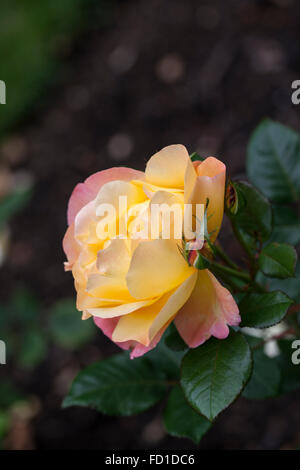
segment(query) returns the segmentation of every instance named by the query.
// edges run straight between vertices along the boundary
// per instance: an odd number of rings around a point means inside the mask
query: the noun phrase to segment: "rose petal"
[[[95,223],[96,218],[95,209],[95,200],[90,201],[90,202],[80,209],[75,218],[74,223],[74,235],[78,242],[79,241],[89,236],[90,234],[90,226],[93,221]]]
[[[96,317],[105,318],[121,317],[121,316],[130,314],[131,313],[155,302],[155,300],[144,300],[146,301],[141,301],[125,303],[115,306],[111,307],[95,308],[91,308],[87,309],[88,313]]]
[[[114,277],[106,276],[96,273],[89,275],[86,288],[87,292],[91,295],[98,298],[109,299],[119,298],[123,301],[131,302],[133,299],[128,290],[127,285],[125,279]]]
[[[188,345],[193,348],[198,346],[203,343],[212,335],[220,339],[227,337],[229,330],[227,325],[238,325],[240,321],[239,311],[236,302],[228,290],[221,285],[209,270],[202,270],[198,272],[198,278],[193,292],[188,300],[179,312],[175,319],[175,324],[181,336]]]
[[[145,176],[143,172],[124,167],[114,168],[101,171],[94,174],[87,178],[84,183],[79,183],[74,189],[70,198],[68,206],[68,225],[72,224],[79,210],[96,197],[101,187],[106,183],[115,180],[129,181],[134,179],[143,180]]]
[[[126,278],[129,291],[134,298],[139,299],[149,298],[161,295],[176,287],[192,274],[193,268],[189,267],[179,250],[178,241],[159,239],[148,241],[142,241],[136,248],[133,254],[129,270]]]
[[[225,183],[226,169],[225,165],[214,157],[209,157],[199,164],[196,170],[198,175],[193,189],[190,195],[188,202],[194,204],[206,204],[207,199],[209,199],[209,203],[207,213],[207,226],[211,242],[214,242],[220,229],[222,222],[224,210],[224,201]]]
[[[151,343],[147,347],[141,344],[133,341],[121,342],[115,344],[125,350],[131,349],[130,359],[133,359],[141,356],[153,349],[159,341],[164,331],[163,329],[162,331],[158,333]],[[101,329],[103,333],[111,339],[112,339],[112,334],[118,322],[118,318],[107,319],[103,319],[94,317],[94,321],[97,327]]]
[[[190,159],[186,148],[182,145],[171,145],[164,148],[152,156],[149,160],[147,164],[145,173],[146,177],[146,181],[158,186],[180,188],[184,189],[184,177],[187,165]]]
[[[155,337],[174,317],[178,311],[184,304],[190,296],[196,282],[198,272],[194,271],[179,287],[161,297],[160,299],[151,305],[140,309],[130,314],[123,316],[119,321],[113,333],[112,339],[116,342],[134,340],[147,347]]]
[[[97,257],[97,268],[100,274],[116,277],[125,277],[130,265],[130,250],[129,246],[128,241],[124,239],[120,239],[116,238],[116,239],[111,240],[110,244],[105,248],[99,251]]]
[[[182,241],[183,214],[184,206],[184,201],[183,194],[173,194],[167,191],[158,191],[153,196],[150,202],[149,213],[149,222],[150,228],[149,233],[149,237],[156,239],[159,238],[170,238]]]
[[[146,353],[155,348],[159,341],[160,341],[161,337],[168,326],[168,323],[155,337],[150,343],[147,347],[139,343],[135,342],[130,354],[130,358],[133,359],[142,356]]]
[[[105,335],[111,340],[112,338],[112,334],[117,324],[119,319],[118,317],[114,318],[104,319],[96,317],[93,317],[94,322],[98,328],[100,328]],[[126,350],[133,346],[132,342],[128,341],[128,342],[119,343],[115,343],[121,348]]]
[[[73,224],[68,227],[63,240],[63,248],[65,253],[67,257],[68,263],[66,263],[68,270],[70,270],[77,259],[79,255],[80,251],[78,244],[75,239],[74,236],[74,224]]]

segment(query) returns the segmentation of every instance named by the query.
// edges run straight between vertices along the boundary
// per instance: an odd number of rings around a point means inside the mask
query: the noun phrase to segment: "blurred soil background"
[[[300,78],[300,3],[296,0],[233,0],[221,1],[142,0],[138,1],[78,0],[30,0],[23,6],[17,0],[3,0],[0,9],[0,77],[7,85],[7,105],[0,105],[0,259],[0,338],[7,342],[7,366],[0,366],[0,446],[9,449],[194,449],[190,441],[168,437],[161,422],[161,406],[139,416],[127,418],[111,418],[83,408],[61,409],[61,402],[77,372],[95,360],[114,354],[119,350],[88,322],[82,323],[74,308],[75,296],[71,274],[63,271],[64,256],[61,245],[66,226],[66,211],[68,199],[74,186],[93,172],[119,165],[143,169],[148,157],[167,144],[180,143],[204,156],[215,155],[225,162],[232,176],[245,176],[246,146],[250,133],[262,118],[267,116],[300,130],[300,108],[291,103],[291,82]],[[300,396],[297,392],[261,403],[240,398],[229,410],[224,412],[200,443],[200,449],[266,449],[295,448],[300,446]],[[233,256],[238,256],[238,249],[225,222],[222,235],[223,244]]]

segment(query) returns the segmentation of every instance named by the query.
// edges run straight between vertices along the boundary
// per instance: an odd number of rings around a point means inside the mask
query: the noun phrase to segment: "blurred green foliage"
[[[6,83],[6,105],[0,105],[0,140],[8,133],[35,107],[46,88],[52,82],[57,83],[56,71],[59,61],[69,53],[74,36],[84,28],[92,29],[105,26],[110,21],[114,0],[25,0],[2,0],[0,8],[0,79]],[[53,345],[69,350],[77,349],[83,346],[93,338],[97,330],[91,321],[82,322],[73,300],[66,299],[61,300],[48,309],[43,308],[34,294],[25,287],[14,291],[8,302],[0,302],[0,338],[6,342],[7,361],[10,366],[10,371],[19,370],[33,371],[47,358]],[[32,190],[31,184],[23,185],[18,184],[0,200],[0,265],[5,257],[9,235],[8,225],[15,213],[23,209],[30,201]],[[4,445],[4,440],[9,430],[13,407],[25,398],[12,372],[10,380],[0,380],[0,450]]]
[[[81,0],[46,0],[42,2],[38,0],[28,0],[24,2],[17,0],[2,0],[1,5],[0,27],[1,33],[0,39],[1,79],[5,81],[7,89],[6,105],[0,106],[0,137],[28,108],[34,100],[38,97],[46,83],[51,79],[55,65],[55,46],[59,46],[59,35],[71,33],[80,19],[80,10]]]
[[[14,214],[25,207],[29,201],[32,195],[32,191],[31,187],[23,187],[25,188],[19,187],[14,189],[5,196],[0,202],[0,229],[5,225]]]
[[[20,288],[15,290],[12,297],[8,303],[4,305],[0,305],[0,323],[1,339],[6,342],[8,360],[18,367],[28,369],[32,369],[40,364],[46,357],[49,347],[52,342],[58,346],[68,350],[75,350],[91,341],[97,330],[91,320],[82,321],[80,312],[77,311],[74,300],[68,299],[64,299],[57,302],[49,309],[45,310],[40,304],[35,296],[25,288]]]
[[[11,410],[13,405],[23,399],[23,397],[12,383],[11,381],[1,380],[0,385],[0,451],[4,446],[4,440],[8,432],[10,427],[11,417]]]
[[[25,288],[20,288],[15,290],[10,301],[0,304],[0,338],[6,342],[7,363],[15,370],[23,370],[30,372],[43,363],[50,353],[50,347],[54,345],[65,350],[77,350],[91,341],[96,333],[97,329],[91,320],[81,321],[81,314],[76,309],[74,300],[68,299],[63,299],[57,302],[49,309],[43,308],[34,294],[30,292]],[[0,384],[0,450],[3,446],[3,441],[9,429],[11,412],[16,403],[24,399],[18,388],[18,384],[11,381],[1,379]]]
[[[49,332],[54,342],[63,348],[71,350],[76,349],[91,340],[95,333],[95,326],[92,320],[82,321],[80,313],[76,309],[73,299],[63,299],[55,304],[50,311],[49,322]]]
[[[95,2],[95,0],[28,0],[24,2],[20,0],[2,0],[0,10],[0,55],[1,59],[0,68],[0,79],[6,83],[6,104],[0,106],[0,140],[5,132],[18,122],[23,115],[28,112],[45,87],[53,78],[59,56],[81,25],[87,22],[92,25],[93,21],[105,22],[110,14],[112,1],[102,0]]]

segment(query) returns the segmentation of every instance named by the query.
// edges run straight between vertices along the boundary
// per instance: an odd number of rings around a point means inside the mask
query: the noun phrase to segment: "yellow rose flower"
[[[218,338],[226,338],[229,332],[228,325],[237,325],[240,321],[238,308],[232,296],[208,270],[197,270],[184,259],[179,248],[181,240],[174,236],[163,238],[152,237],[151,227],[147,226],[151,209],[155,204],[176,205],[184,212],[184,204],[208,204],[207,211],[208,230],[212,243],[216,238],[221,226],[224,211],[225,165],[214,157],[208,157],[202,162],[192,163],[185,147],[181,145],[171,145],[152,156],[146,166],[145,173],[127,168],[114,168],[96,173],[75,187],[69,202],[68,213],[69,226],[63,241],[63,245],[68,260],[65,264],[66,270],[72,270],[77,294],[77,309],[83,312],[83,320],[93,316],[96,325],[120,347],[131,350],[131,358],[137,357],[154,348],[167,327],[173,320],[184,341],[191,347],[199,346],[212,335]],[[116,209],[104,215],[103,209],[109,205]],[[126,206],[120,205],[120,197],[126,197]]]

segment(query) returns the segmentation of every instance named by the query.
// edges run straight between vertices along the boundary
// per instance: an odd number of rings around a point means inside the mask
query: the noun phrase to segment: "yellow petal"
[[[82,314],[82,320],[86,320],[90,318],[91,318],[92,315],[85,311],[83,311]]]
[[[166,204],[170,206],[174,204],[179,204],[182,208],[183,209],[184,200],[183,195],[182,193],[172,193],[172,191],[168,190],[160,190],[155,193],[151,199],[150,204],[150,206],[154,204]]]
[[[69,261],[65,263],[66,270],[68,270],[72,269],[73,264],[75,263],[80,253],[79,246],[75,239],[74,234],[74,224],[73,224],[68,227],[63,240],[63,248],[68,260]]]
[[[197,278],[198,273],[194,271],[175,291],[171,294],[166,303],[159,313],[155,318],[151,326],[149,333],[149,337],[150,341],[151,341],[164,325],[171,320],[181,307],[183,306],[190,296],[194,288]]]
[[[191,160],[189,158],[189,161],[186,167],[186,169],[184,179],[184,203],[188,203],[197,179],[197,174],[194,166]]]
[[[146,181],[158,186],[180,188],[184,189],[184,176],[189,159],[190,161],[189,155],[186,149],[183,145],[173,145],[166,147],[152,156],[147,163],[145,174],[146,174]]]
[[[75,218],[74,227],[74,235],[77,241],[81,242],[89,236],[91,224],[95,222],[96,217],[95,206],[95,199],[84,206],[77,214]]]
[[[129,293],[126,283],[125,279],[114,277],[106,276],[99,274],[91,274],[88,279],[86,290],[91,295],[98,298],[102,298],[107,300],[112,299],[120,299],[120,301],[130,301],[134,300]]]
[[[87,309],[88,313],[94,316],[102,318],[109,318],[118,317],[129,314],[133,312],[151,304],[155,302],[155,300],[144,300],[146,301],[141,301],[125,303],[120,305],[110,307],[94,308]]]
[[[96,214],[100,219],[97,224],[97,234],[100,239],[113,238],[120,233],[123,237],[127,235],[127,224],[125,220],[125,216],[130,208],[134,205],[138,204],[145,200],[146,196],[141,186],[129,182],[121,181],[112,181],[107,183],[100,189],[95,202],[96,210]]]
[[[151,305],[124,316],[120,319],[113,333],[112,340],[116,342],[128,341],[134,340],[139,342],[146,346],[148,346],[157,333],[165,326],[172,321],[177,312],[185,303],[193,290],[197,277],[197,272],[194,271],[179,287],[161,297],[158,301]]]
[[[129,209],[133,204],[139,203],[146,199],[146,197],[143,191],[141,186],[133,184],[129,182],[121,181],[112,181],[105,184],[100,190],[98,194],[95,203],[97,216],[99,211],[102,204],[111,204],[115,209],[118,214],[119,212],[119,198],[122,196],[127,198],[127,205]]]
[[[112,240],[107,247],[99,251],[97,257],[97,267],[99,274],[106,275],[113,277],[125,277],[130,265],[130,254],[129,250],[128,241],[124,239],[119,239],[117,238]]]
[[[185,279],[191,275],[193,268],[189,267],[179,250],[179,246],[178,241],[158,239],[157,240],[145,241],[140,242],[133,254],[129,270],[126,278],[129,291],[134,298],[141,299],[149,298],[161,295],[181,284]]]
[[[81,288],[77,287],[77,300],[76,305],[78,310],[83,311],[88,310],[86,309],[92,308],[101,307],[105,305],[106,303],[99,299],[88,294],[84,288]]]
[[[168,192],[179,194],[183,194],[184,192],[183,188],[178,188],[162,186],[155,185],[148,182],[138,181],[140,180],[134,180],[133,183],[141,187],[148,198],[151,199],[156,192],[160,191],[164,191],[167,189]]]
[[[174,194],[168,191],[157,191],[151,199],[149,210],[149,221],[150,228],[149,233],[152,239],[160,238],[182,240],[182,239],[184,204],[183,194]]]
[[[189,203],[196,204],[206,204],[207,199],[209,199],[209,203],[207,211],[207,219],[208,217],[207,225],[212,243],[216,238],[221,227],[224,209],[224,203],[225,181],[226,169],[225,165],[214,157],[208,157],[207,159],[200,163],[196,170],[198,175],[193,189],[189,199]]]

